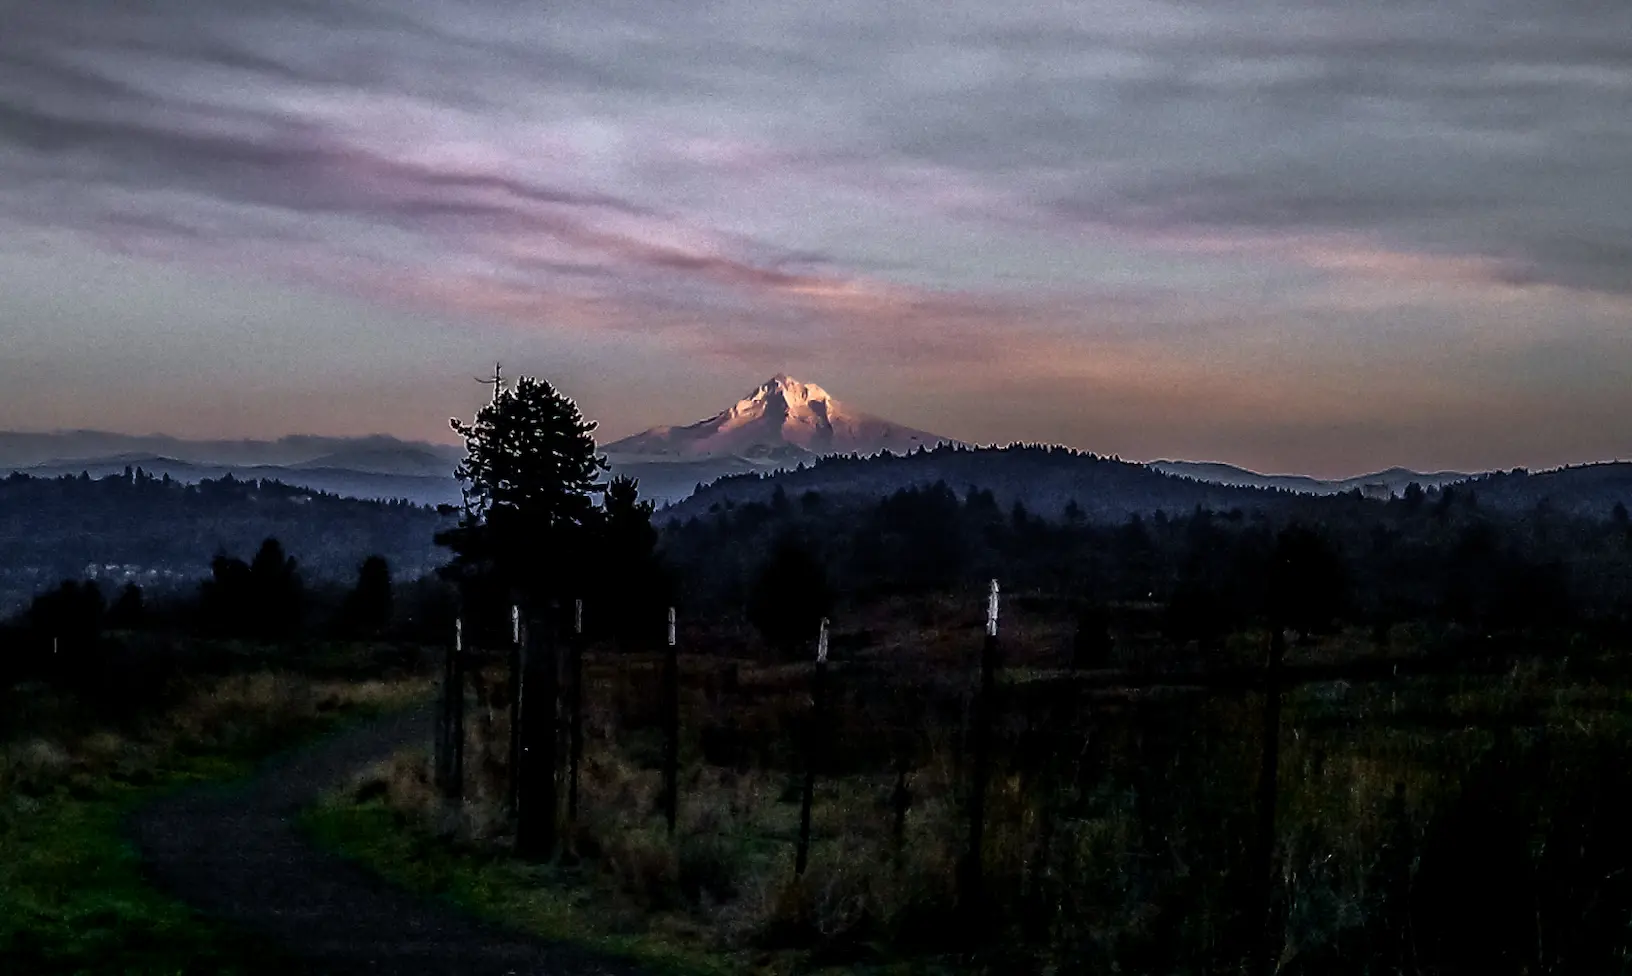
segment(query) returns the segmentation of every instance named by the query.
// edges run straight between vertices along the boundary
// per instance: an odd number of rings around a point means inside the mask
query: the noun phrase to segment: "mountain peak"
[[[838,453],[906,452],[919,446],[947,442],[946,438],[901,426],[846,407],[821,387],[779,372],[722,413],[685,427],[658,427],[606,446],[608,454],[672,460],[729,457],[785,462],[810,456]]]
[[[828,393],[819,386],[798,380],[785,373],[778,373],[760,386],[737,404],[733,411],[749,410],[755,405],[768,403],[775,400],[792,407],[808,405],[814,402],[833,402]]]

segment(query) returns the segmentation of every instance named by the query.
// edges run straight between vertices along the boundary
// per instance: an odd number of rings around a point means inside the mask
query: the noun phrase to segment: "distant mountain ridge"
[[[121,473],[127,468],[188,483],[231,477],[248,480],[276,480],[291,485],[359,499],[403,499],[424,505],[457,504],[461,494],[452,473],[464,453],[461,447],[399,440],[384,436],[338,438],[298,435],[271,441],[188,440],[160,435],[128,435],[94,431],[67,431],[50,433],[0,432],[0,475],[14,471],[47,478],[85,474],[98,478]]]
[[[159,457],[200,464],[227,465],[353,467],[344,459],[361,457],[378,473],[424,474],[431,459],[445,465],[449,475],[464,453],[460,446],[401,440],[390,436],[339,437],[292,435],[272,440],[193,440],[163,435],[135,435],[89,430],[42,432],[0,431],[0,469],[9,470],[86,460],[107,461],[130,457]]]
[[[1357,490],[1400,495],[1409,484],[1416,483],[1425,489],[1467,480],[1476,476],[1468,473],[1443,471],[1424,473],[1398,467],[1345,479],[1321,479],[1300,475],[1264,474],[1224,463],[1157,460],[1149,462],[1147,466],[1163,473],[1215,484],[1246,487],[1271,488],[1311,494],[1333,494]]]
[[[37,478],[77,477],[83,473],[94,479],[121,474],[127,469],[142,471],[156,478],[169,477],[175,481],[191,484],[230,477],[245,481],[265,480],[353,499],[389,501],[404,500],[423,505],[457,504],[461,498],[458,483],[448,474],[433,476],[374,472],[319,466],[240,465],[199,463],[146,455],[124,455],[107,458],[60,462],[10,469]]]
[[[461,446],[402,440],[386,436],[343,438],[298,435],[271,440],[188,440],[160,435],[137,436],[96,431],[0,432],[0,477],[14,470],[41,477],[121,474],[127,467],[189,483],[218,478],[267,479],[356,499],[403,499],[425,505],[458,504],[462,495],[452,473],[464,454]],[[779,374],[728,409],[704,421],[684,427],[660,427],[602,446],[614,473],[639,478],[642,495],[662,505],[678,505],[699,489],[733,476],[762,475],[813,467],[823,455],[836,456],[916,453],[919,447],[954,446],[962,456],[978,453],[958,441],[884,421],[837,402],[820,387]],[[1510,506],[1542,493],[1562,504],[1592,506],[1618,488],[1627,464],[1581,465],[1514,479],[1497,473],[1419,472],[1395,468],[1342,480],[1259,473],[1224,463],[1160,460],[1126,467],[1171,477],[1171,483],[1327,495],[1358,490],[1371,497],[1399,496],[1412,481],[1426,488],[1465,483],[1481,495]],[[896,486],[901,468],[882,456],[873,464],[845,465],[781,482],[863,494]],[[965,469],[963,459],[949,470],[954,487],[1005,481],[1012,475],[1004,470]],[[750,482],[728,483],[703,492],[714,500],[743,491],[756,493]],[[1064,499],[1057,492],[1038,492],[1043,507]],[[1166,497],[1170,481],[1142,481]],[[984,456],[987,463],[1008,465],[1001,455]],[[1054,447],[1048,451],[1090,457],[1079,452]],[[1205,504],[1224,501],[1204,491]],[[1114,507],[1131,512],[1125,497]],[[1118,477],[1120,492],[1133,483]]]

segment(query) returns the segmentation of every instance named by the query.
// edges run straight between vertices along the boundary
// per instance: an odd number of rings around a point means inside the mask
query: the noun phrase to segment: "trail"
[[[356,772],[404,746],[429,739],[430,711],[426,708],[373,722],[271,761],[246,783],[190,789],[141,809],[130,823],[133,837],[155,883],[205,914],[267,939],[289,954],[301,973],[493,976],[548,974],[555,976],[634,976],[640,971],[631,965],[511,932],[464,914],[452,906],[415,896],[340,858],[315,849],[294,826],[299,812]]]

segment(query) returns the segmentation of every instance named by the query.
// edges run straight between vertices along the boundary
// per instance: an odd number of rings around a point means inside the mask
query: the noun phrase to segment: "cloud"
[[[787,0],[433,3],[428,0],[59,1],[9,4],[0,36],[0,224],[74,231],[110,249],[319,282],[398,304],[495,319],[528,329],[652,337],[721,362],[813,356],[841,370],[889,362],[926,376],[981,369],[1016,388],[1062,369],[1112,382],[1097,362],[1145,373],[1144,387],[1233,388],[1227,346],[1275,351],[1282,369],[1318,377],[1247,411],[1285,411],[1315,399],[1345,349],[1351,371],[1374,376],[1450,342],[1511,352],[1467,323],[1501,301],[1546,317],[1531,333],[1536,346],[1580,339],[1632,295],[1632,200],[1622,174],[1632,151],[1632,7],[1508,0],[1408,0],[1360,8],[1337,0],[1181,2],[802,4]],[[1386,346],[1370,316],[1400,317]]]

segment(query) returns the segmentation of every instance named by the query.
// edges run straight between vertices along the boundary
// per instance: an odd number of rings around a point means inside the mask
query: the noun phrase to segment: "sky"
[[[714,414],[778,371],[820,384],[851,406],[968,442],[1048,441],[1135,459],[1190,458],[1335,477],[1400,464],[1426,470],[1536,467],[1632,455],[1632,4],[1566,0],[1349,0],[1149,2],[497,0],[0,0],[0,429],[86,428],[199,437],[383,434],[440,441],[485,398],[474,379],[497,360],[566,389],[609,438]]]

